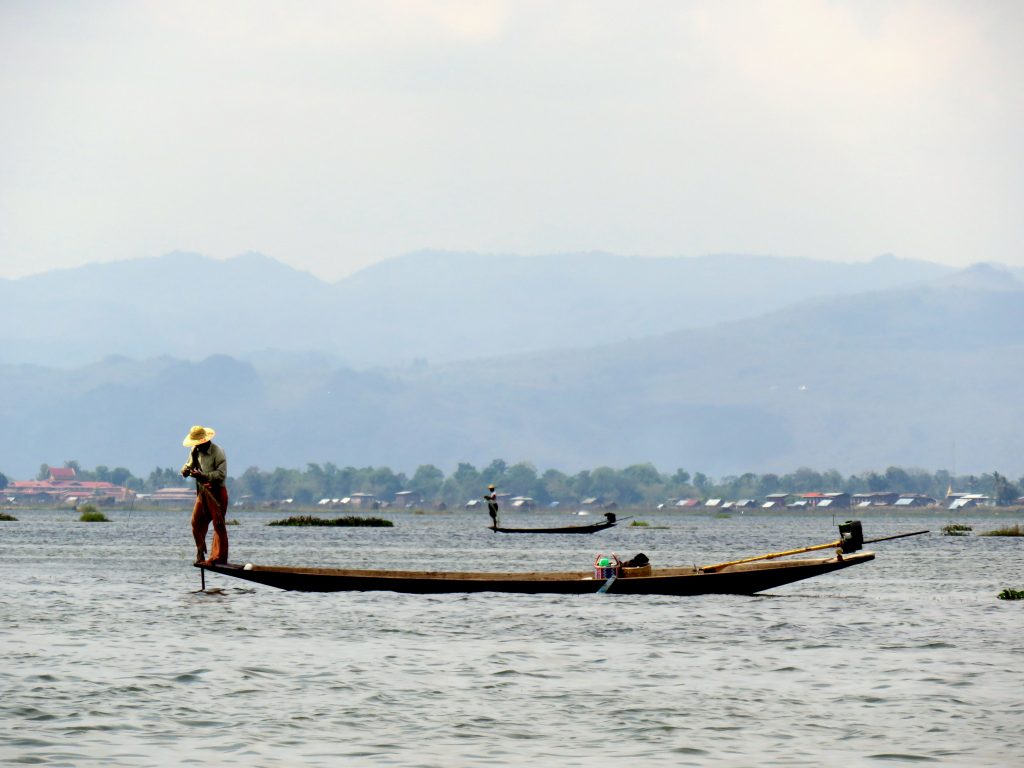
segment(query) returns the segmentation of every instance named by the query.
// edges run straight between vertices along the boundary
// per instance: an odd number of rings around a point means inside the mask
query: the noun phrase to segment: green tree
[[[649,463],[628,466],[619,473],[626,479],[637,486],[659,486],[663,483],[663,478],[654,466]]]
[[[644,502],[651,503],[666,496],[666,479],[651,463],[628,466],[620,472],[620,498],[623,502],[632,504]]]
[[[880,475],[875,472],[871,472],[866,475],[865,479],[867,484],[867,488],[869,491],[878,492],[889,490],[889,481],[886,476]]]
[[[906,491],[910,489],[911,485],[910,477],[906,471],[899,467],[891,466],[886,469],[885,475],[889,489],[893,491]]]
[[[590,495],[601,498],[606,501],[614,500],[618,501],[618,478],[615,470],[609,467],[603,466],[593,470],[590,475]]]
[[[372,468],[367,476],[367,487],[376,497],[389,501],[393,500],[396,493],[404,488],[407,482],[404,474],[397,474],[387,467]]]
[[[294,498],[292,495],[298,486],[298,482],[299,476],[297,471],[281,468],[276,468],[267,479],[267,498],[278,500],[288,498]]]
[[[819,491],[823,486],[823,479],[820,473],[812,469],[805,467],[801,467],[791,474],[783,477],[783,486],[794,492],[805,493]]]
[[[35,479],[41,481],[47,480],[49,477],[49,472],[50,468],[48,464],[44,463],[40,465],[40,468]]]
[[[326,479],[322,469],[317,464],[308,464],[306,470],[294,474],[289,484],[285,498],[292,498],[298,503],[307,503],[306,499],[319,500],[327,495],[325,491]]]
[[[325,495],[335,498],[345,497],[358,490],[359,472],[351,466],[339,469],[336,465],[329,463],[324,467],[326,483]]]
[[[468,500],[481,499],[487,484],[482,481],[480,474],[472,464],[461,462],[454,473],[444,482],[442,494],[446,502],[453,504],[463,504]]]
[[[841,474],[835,469],[831,469],[822,474],[822,480],[823,484],[821,488],[825,491],[831,492],[841,490],[843,486],[843,479]]]
[[[423,500],[435,500],[439,498],[444,481],[444,473],[438,468],[431,464],[419,466],[410,480],[408,489],[419,495]]]
[[[756,495],[764,497],[770,494],[780,492],[780,484],[779,477],[771,472],[760,477],[758,484]]]
[[[251,466],[245,470],[240,477],[237,478],[233,492],[239,496],[250,496],[257,500],[265,500],[267,497],[267,482],[265,474],[260,471],[257,467]]]
[[[480,476],[487,484],[493,484],[497,486],[506,485],[505,474],[508,468],[508,464],[503,459],[494,459],[485,469],[481,471]]]
[[[719,479],[718,483],[715,486],[715,494],[720,497],[729,498],[735,498],[740,495],[737,489],[739,484],[739,479],[735,476],[730,475]]]
[[[993,494],[997,505],[1004,506],[1012,503],[1020,494],[1019,488],[1010,483],[1008,479],[997,472],[993,472]]]
[[[319,464],[313,463],[308,463],[306,470],[303,474],[303,487],[308,488],[317,499],[322,498],[326,495],[327,478],[326,474]]]
[[[553,469],[549,469],[543,473],[540,479],[540,485],[543,492],[538,496],[538,500],[543,500],[544,502],[557,501],[565,502],[571,500],[574,496],[569,477],[560,471]]]
[[[4,473],[0,472],[0,490],[4,489],[8,486],[9,482],[8,478]]]
[[[127,486],[131,487],[134,484],[142,484],[132,474],[127,468],[121,467],[117,467],[109,472],[109,482],[115,485],[122,486]]]
[[[167,487],[183,487],[189,485],[192,481],[181,476],[180,471],[169,468],[162,468],[156,467],[149,475],[143,484],[144,489],[151,492]]]
[[[592,487],[592,478],[590,470],[582,470],[572,477],[569,481],[574,495],[579,499],[587,498],[593,495],[591,491]]]
[[[678,486],[686,486],[690,481],[691,477],[689,472],[682,468],[678,468],[670,479],[671,483]]]
[[[538,481],[536,469],[530,463],[518,463],[505,470],[503,484],[507,491],[514,495],[525,496],[535,499],[538,495]]]
[[[737,479],[737,486],[735,492],[735,498],[748,498],[756,496],[759,480],[758,476],[752,473],[745,473]]]

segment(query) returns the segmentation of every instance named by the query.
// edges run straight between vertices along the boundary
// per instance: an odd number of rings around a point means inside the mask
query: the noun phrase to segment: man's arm
[[[210,482],[225,483],[227,475],[227,461],[225,452],[218,446],[214,446],[214,450],[211,451],[212,467],[209,472],[204,473],[206,481]]]
[[[188,477],[191,471],[195,465],[195,455],[194,451],[190,451],[188,459],[181,469],[181,473],[183,477]]]

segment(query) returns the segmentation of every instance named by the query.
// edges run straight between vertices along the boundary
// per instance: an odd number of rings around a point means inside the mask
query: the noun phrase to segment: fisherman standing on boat
[[[226,455],[223,449],[211,441],[215,434],[215,429],[194,425],[183,441],[183,446],[191,449],[189,458],[181,470],[182,477],[195,477],[197,494],[191,522],[196,548],[196,565],[209,565],[228,562],[228,535],[226,527],[225,515],[228,505],[228,495],[226,487],[227,467]],[[214,531],[211,552],[207,559],[206,535],[212,521]]]
[[[498,526],[498,506],[496,490],[494,485],[489,485],[488,488],[489,493],[484,495],[484,498],[487,502],[489,514],[492,520],[492,530],[496,530]]]

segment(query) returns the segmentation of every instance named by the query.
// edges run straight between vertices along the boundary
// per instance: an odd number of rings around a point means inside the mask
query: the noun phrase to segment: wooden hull
[[[381,571],[224,564],[205,567],[209,571],[286,590],[317,592],[360,591],[388,591],[417,594],[492,592],[539,594],[595,594],[606,581],[594,578],[592,572],[558,573],[492,573]],[[709,594],[750,595],[787,584],[833,572],[874,559],[874,553],[865,552],[837,557],[754,563],[728,567],[712,573],[702,573],[691,567],[653,569],[650,575],[624,575],[617,579],[608,591],[613,594],[689,596]]]
[[[527,533],[550,534],[591,534],[615,526],[615,522],[603,522],[586,525],[569,526],[546,528],[512,528],[502,527],[492,528],[495,532],[502,533]]]

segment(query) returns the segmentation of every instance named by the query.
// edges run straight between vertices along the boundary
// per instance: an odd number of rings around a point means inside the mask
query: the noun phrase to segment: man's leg
[[[199,563],[205,560],[207,550],[205,541],[211,518],[203,499],[201,495],[197,497],[193,510],[191,524],[196,547],[196,562]]]
[[[216,504],[211,501],[207,504],[210,510],[213,527],[213,541],[209,560],[213,563],[226,563],[228,559],[228,552],[229,546],[225,515],[228,505],[228,496],[226,488],[222,486],[216,495]]]

